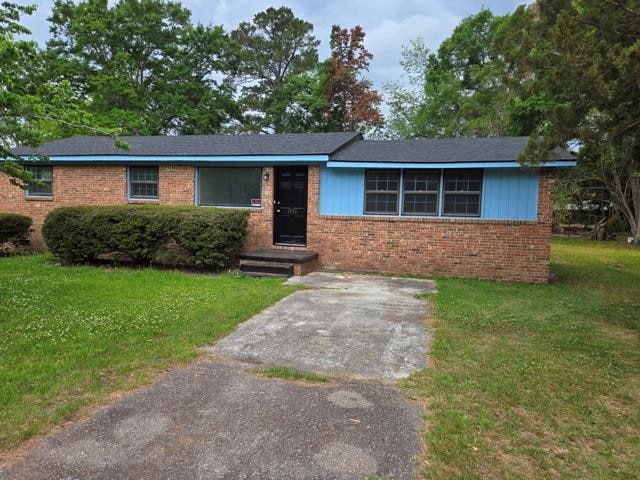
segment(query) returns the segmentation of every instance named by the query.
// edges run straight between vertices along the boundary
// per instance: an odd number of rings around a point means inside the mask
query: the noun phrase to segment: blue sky
[[[193,20],[206,24],[223,25],[226,30],[232,30],[239,22],[251,19],[254,14],[271,6],[277,7],[283,5],[290,7],[297,16],[311,22],[314,26],[316,36],[322,41],[320,49],[321,58],[328,54],[328,36],[332,24],[350,27],[358,24],[362,25],[367,35],[365,43],[374,56],[368,76],[380,91],[387,81],[402,81],[402,70],[399,64],[401,48],[416,37],[423,37],[428,48],[435,50],[443,39],[449,36],[458,22],[464,17],[477,12],[484,5],[498,15],[510,12],[525,1],[503,0],[487,0],[480,2],[465,0],[298,0],[276,2],[264,0],[183,0],[182,4],[192,10]],[[52,0],[22,0],[26,3],[35,3],[39,6],[36,14],[24,21],[30,29],[38,41],[45,42],[49,35],[46,17],[50,15]]]

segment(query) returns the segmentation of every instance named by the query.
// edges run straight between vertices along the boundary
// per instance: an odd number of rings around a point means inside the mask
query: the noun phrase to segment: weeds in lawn
[[[413,394],[427,399],[425,439],[428,465],[421,472],[428,479],[470,479],[491,478],[514,479],[616,479],[640,478],[640,249],[614,243],[555,239],[552,243],[552,269],[560,278],[560,284],[537,285],[454,279],[439,279],[437,294],[431,298],[435,306],[435,316],[431,319],[434,336],[430,354],[432,365],[404,382]]]
[[[192,275],[169,270],[54,266],[46,255],[0,258],[0,411],[0,452],[67,419],[82,407],[102,401],[112,392],[136,387],[150,381],[154,374],[173,365],[191,360],[198,355],[197,347],[207,344],[228,333],[238,324],[294,290],[278,279],[251,279],[228,274],[214,276]]]
[[[277,378],[289,380],[295,380],[313,383],[327,383],[331,381],[330,378],[311,372],[307,372],[289,369],[290,368],[279,366],[253,369],[251,371],[268,378]]]

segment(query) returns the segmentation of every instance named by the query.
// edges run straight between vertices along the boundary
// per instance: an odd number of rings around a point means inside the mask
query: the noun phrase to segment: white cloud
[[[399,64],[402,46],[408,45],[410,41],[418,37],[423,37],[426,44],[435,50],[441,41],[449,35],[452,29],[458,23],[458,18],[448,12],[440,17],[430,16],[421,14],[410,16],[397,21],[391,20],[385,20],[367,34],[366,43],[369,50],[374,53],[374,60],[371,67],[371,73],[377,84],[397,79],[397,74],[401,72]],[[394,74],[395,78],[387,74]]]

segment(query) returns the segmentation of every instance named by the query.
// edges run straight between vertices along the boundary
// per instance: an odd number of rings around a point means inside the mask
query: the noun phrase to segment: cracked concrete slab
[[[419,405],[405,399],[391,386],[374,382],[340,381],[325,385],[310,385],[260,377],[248,372],[246,364],[207,361],[171,371],[149,388],[137,392],[104,408],[91,418],[50,436],[15,465],[0,471],[0,479],[187,479],[361,479],[371,476],[398,479],[416,478],[416,458],[420,451],[419,427],[421,410]]]
[[[351,375],[361,378],[378,378],[394,380],[406,377],[415,371],[426,366],[428,335],[426,325],[427,303],[415,296],[435,289],[433,281],[379,276],[317,272],[305,276],[290,278],[289,283],[313,287],[296,292],[242,324],[231,334],[206,350],[210,353],[251,362],[281,365],[302,370]]]

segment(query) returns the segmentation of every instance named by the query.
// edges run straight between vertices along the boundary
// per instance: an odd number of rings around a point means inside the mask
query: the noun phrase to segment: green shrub
[[[619,212],[615,212],[607,221],[607,230],[612,233],[626,233],[630,231],[630,228],[628,224],[622,217]]]
[[[9,243],[16,245],[27,245],[29,242],[29,234],[32,223],[32,219],[29,217],[12,213],[4,213],[0,212],[0,244]]]
[[[225,268],[233,264],[240,252],[245,237],[249,212],[245,210],[150,205],[146,206],[123,205],[95,207],[88,206],[64,207],[53,210],[44,221],[43,234],[48,247],[55,256],[68,262],[106,260],[130,261],[139,264],[158,264],[172,266],[195,266]]]

